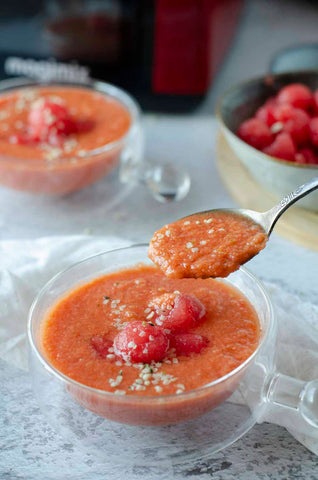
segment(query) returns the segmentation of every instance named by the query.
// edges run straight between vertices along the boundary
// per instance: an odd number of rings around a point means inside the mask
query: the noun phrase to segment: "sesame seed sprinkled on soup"
[[[177,278],[189,278],[226,277],[262,250],[265,246],[268,238],[262,227],[245,216],[231,212],[217,211],[199,214],[184,218],[163,227],[154,234],[150,243],[148,256],[168,277]]]
[[[43,353],[49,363],[65,375],[85,385],[120,395],[150,395],[179,394],[205,385],[227,374],[244,362],[258,347],[260,332],[258,317],[253,307],[239,291],[223,281],[211,279],[174,279],[166,277],[157,267],[141,265],[100,277],[71,291],[54,305],[42,321],[40,336]]]
[[[119,164],[121,152],[125,146],[125,137],[133,120],[127,108],[118,100],[93,89],[81,87],[52,85],[45,87],[32,87],[13,90],[9,93],[0,95],[0,183],[8,187],[33,193],[64,194],[78,190],[91,184],[110,173]]]
[[[27,159],[45,159],[49,161],[59,158],[70,158],[77,154],[82,155],[97,148],[115,141],[122,137],[129,129],[131,121],[130,115],[124,106],[114,99],[99,92],[84,88],[63,86],[50,86],[46,87],[33,87],[21,89],[0,96],[0,154],[12,157]]]

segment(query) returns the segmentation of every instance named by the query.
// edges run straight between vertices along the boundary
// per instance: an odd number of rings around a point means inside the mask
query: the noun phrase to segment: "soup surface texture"
[[[168,277],[181,278],[192,277],[196,278],[219,277],[225,277],[249,260],[265,247],[268,238],[261,226],[244,216],[235,213],[215,210],[207,213],[198,214],[184,218],[163,227],[154,234],[151,240],[148,254],[150,259],[163,270]]]
[[[260,333],[259,322],[255,310],[246,298],[236,289],[224,281],[209,279],[169,279],[155,266],[137,265],[137,266],[100,277],[69,292],[52,307],[42,322],[40,332],[41,349],[47,361],[59,371],[71,378],[83,384],[120,395],[151,395],[178,394],[207,384],[229,373],[247,359],[258,346]]]
[[[71,158],[77,155],[84,156],[90,151],[120,139],[129,129],[131,122],[130,114],[120,102],[99,92],[84,88],[67,86],[50,86],[46,87],[33,87],[14,90],[13,92],[0,95],[0,155],[25,159],[43,159],[49,162],[61,158]]]

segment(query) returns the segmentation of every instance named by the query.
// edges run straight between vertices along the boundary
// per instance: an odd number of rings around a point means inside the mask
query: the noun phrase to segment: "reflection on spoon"
[[[195,277],[193,278],[225,277],[252,258],[264,248],[271,232],[277,220],[284,212],[288,208],[299,199],[318,188],[318,176],[309,182],[299,187],[285,197],[275,206],[267,212],[262,213],[244,209],[219,209],[196,213],[165,226],[154,234],[151,240],[148,254],[150,259],[160,267],[167,276],[178,278]]]

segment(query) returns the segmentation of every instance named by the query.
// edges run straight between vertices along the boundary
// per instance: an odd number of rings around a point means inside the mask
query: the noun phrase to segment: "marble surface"
[[[195,119],[148,117],[145,121],[147,137],[147,157],[153,160],[172,160],[186,166],[192,176],[193,184],[189,195],[181,204],[159,205],[141,188],[121,192],[121,200],[114,213],[110,212],[107,194],[103,183],[67,198],[52,201],[0,189],[0,240],[32,238],[42,235],[85,233],[104,235],[110,234],[119,235],[134,241],[147,241],[157,226],[195,210],[223,206],[232,206],[233,202],[221,185],[215,166],[214,146],[215,132],[214,120],[203,116],[213,112],[216,98],[228,86],[250,76],[267,71],[270,59],[278,49],[298,43],[317,41],[318,9],[315,2],[290,0],[249,0],[234,45],[206,101],[198,110],[202,117]],[[209,462],[187,466],[168,467],[164,469],[136,467],[130,470],[122,465],[104,465],[91,455],[78,452],[47,425],[32,395],[28,374],[0,361],[0,480],[104,480],[125,478],[129,480],[180,480],[318,480],[318,458],[301,445],[283,428],[270,424],[257,425],[246,435],[230,447],[214,456]],[[318,254],[293,244],[273,234],[270,244],[262,254],[250,263],[249,268],[264,280],[273,281],[304,299],[318,304],[317,289]]]
[[[163,469],[152,467],[140,467],[128,468],[123,465],[111,465],[100,463],[90,454],[84,454],[76,450],[49,427],[42,416],[31,392],[28,374],[0,361],[1,396],[0,407],[0,479],[7,480],[81,480],[87,479],[96,480],[118,480],[122,478],[129,480],[169,480],[173,478],[177,480],[239,480],[317,480],[318,458],[302,446],[283,429],[271,424],[257,425],[242,439],[226,450],[217,454],[209,462],[186,466],[167,466]]]
[[[109,465],[101,463],[91,455],[78,452],[47,425],[32,396],[28,374],[0,361],[0,380],[2,387],[0,391],[0,478],[33,480],[86,479],[98,480],[103,478],[135,480],[143,478],[158,480],[185,479],[247,480],[251,479],[266,480],[317,479],[318,458],[301,445],[282,428],[271,424],[257,425],[243,438],[226,450],[214,456],[209,462],[183,466],[159,468],[128,468],[123,465]],[[135,242],[147,241],[156,227],[168,221],[199,209],[234,205],[222,185],[216,169],[214,150],[216,125],[214,118],[168,118],[146,117],[145,122],[147,141],[147,156],[152,159],[172,159],[183,164],[191,174],[193,184],[190,194],[183,202],[166,205],[156,203],[143,188],[137,188],[123,197],[114,215],[102,200],[104,191],[103,182],[76,195],[53,202],[5,190],[0,190],[0,220],[4,225],[1,231],[1,240],[31,238],[43,235],[82,233],[88,229],[93,234],[116,234]],[[274,234],[266,250],[249,264],[249,268],[261,278],[275,283],[307,300],[317,304],[317,288],[318,254],[286,241]]]

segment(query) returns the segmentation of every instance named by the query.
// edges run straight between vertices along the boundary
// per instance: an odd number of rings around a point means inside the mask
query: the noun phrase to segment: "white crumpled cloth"
[[[130,245],[127,241],[113,237],[82,236],[73,236],[49,237],[35,240],[20,240],[4,241],[0,243],[0,358],[23,369],[28,369],[26,338],[27,313],[35,296],[41,288],[52,276],[73,263],[91,255],[104,251]],[[318,310],[317,306],[300,301],[296,296],[286,292],[276,285],[267,283],[266,286],[274,303],[279,325],[278,337],[279,347],[277,351],[277,368],[281,372],[307,381],[318,378]],[[318,440],[307,437],[291,432],[298,440],[318,455]]]

